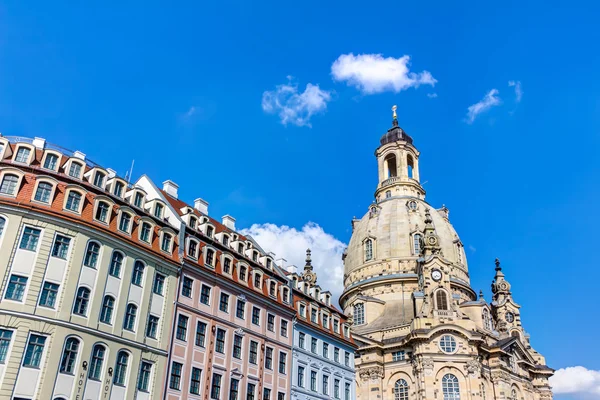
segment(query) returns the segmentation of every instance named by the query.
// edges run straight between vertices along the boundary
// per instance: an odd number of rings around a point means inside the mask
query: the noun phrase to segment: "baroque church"
[[[459,400],[528,400],[553,399],[548,380],[554,371],[546,365],[544,357],[532,348],[529,337],[522,324],[520,310],[499,260],[496,260],[491,303],[485,300],[482,291],[478,295],[471,287],[466,255],[460,239],[449,220],[449,210],[443,206],[437,209],[427,203],[419,175],[419,152],[413,144],[413,139],[399,126],[394,105],[393,126],[381,137],[380,145],[375,152],[378,164],[378,182],[374,202],[363,217],[352,221],[352,237],[344,256],[344,291],[339,301],[345,313],[351,318],[354,339],[359,347],[356,353],[357,400]]]

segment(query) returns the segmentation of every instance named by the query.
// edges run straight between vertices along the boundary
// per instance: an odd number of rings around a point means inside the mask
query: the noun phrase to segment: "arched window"
[[[92,268],[96,268],[98,261],[100,250],[100,246],[98,243],[94,242],[89,242],[87,246],[86,252],[84,260],[84,266],[86,266]]]
[[[0,217],[0,237],[1,237],[5,227],[6,223],[6,219],[4,217]]]
[[[70,190],[68,195],[67,200],[65,207],[68,210],[75,212],[79,212],[82,196],[81,194],[73,190]]]
[[[46,182],[40,182],[37,187],[36,192],[34,198],[37,201],[44,203],[50,203],[50,199],[53,187],[50,183]]]
[[[106,323],[107,324],[111,324],[112,322],[112,316],[114,308],[114,301],[115,301],[113,297],[109,295],[108,295],[104,297],[100,318],[100,322]]]
[[[111,261],[109,269],[109,274],[115,277],[119,278],[121,270],[124,257],[123,254],[117,251],[114,251],[111,258]]]
[[[163,233],[161,244],[161,250],[167,252],[171,252],[172,236],[171,234],[167,233]]]
[[[460,392],[458,379],[454,375],[450,374],[446,374],[442,379],[442,384],[443,400],[460,400]]]
[[[131,217],[132,216],[127,213],[123,212],[120,219],[119,224],[119,230],[126,233],[129,233],[129,231],[131,223]]]
[[[78,339],[73,337],[71,337],[66,340],[61,360],[60,369],[60,373],[69,374],[73,374],[78,352],[79,345],[80,343]]]
[[[43,168],[55,171],[58,164],[58,159],[59,157],[55,154],[47,153],[44,161],[44,165]]]
[[[9,174],[5,174],[0,185],[0,194],[3,194],[13,196],[16,194],[19,178],[17,175]]]
[[[74,306],[73,313],[79,315],[86,316],[90,295],[90,290],[84,287],[80,287],[77,292],[76,298]]]
[[[417,233],[413,235],[413,239],[414,255],[420,255],[422,250],[421,248],[422,240],[422,235],[418,233]]]
[[[365,261],[368,261],[373,259],[373,242],[371,239],[367,239],[365,242]]]
[[[396,159],[395,155],[391,154],[389,154],[389,155],[385,157],[384,163],[385,171],[385,177],[387,178],[396,177],[397,175],[397,166]]]
[[[483,313],[483,318],[484,328],[488,330],[492,330],[490,315],[487,309],[484,308]]]
[[[408,384],[404,379],[400,379],[395,382],[394,391],[394,400],[408,400],[409,396],[408,395]]]
[[[408,155],[407,158],[407,174],[408,178],[413,178],[414,168],[414,161],[411,155]]]
[[[357,325],[361,325],[365,323],[364,318],[364,303],[358,303],[354,305],[354,324]]]
[[[137,311],[137,307],[133,304],[128,304],[126,309],[126,313],[124,323],[124,329],[131,331],[134,331],[136,318]]]
[[[392,195],[391,190],[390,192],[389,190],[385,192],[385,197],[387,198],[391,198]]]
[[[117,356],[117,360],[116,362],[113,382],[117,385],[123,386],[125,385],[127,370],[129,355],[124,351],[120,351]]]
[[[152,231],[152,227],[149,223],[145,222],[144,221],[140,230],[140,240],[150,244]]]
[[[135,262],[132,277],[132,282],[133,284],[138,286],[142,286],[143,277],[144,273],[145,265],[139,260]]]
[[[270,296],[276,296],[276,283],[271,281],[269,291]]]
[[[517,400],[518,398],[517,392],[515,388],[514,387],[511,391],[511,393],[510,400]]]
[[[446,293],[442,290],[439,290],[436,294],[436,305],[438,310],[448,310],[448,302]]]
[[[95,219],[102,222],[108,222],[108,215],[110,206],[107,202],[99,201],[96,210]]]
[[[103,363],[105,355],[106,350],[104,346],[98,344],[93,347],[92,356],[90,362],[90,366],[88,376],[89,379],[97,380],[101,379]]]

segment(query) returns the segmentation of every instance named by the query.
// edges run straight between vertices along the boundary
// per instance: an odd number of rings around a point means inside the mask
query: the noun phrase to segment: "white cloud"
[[[318,277],[317,283],[325,290],[330,290],[336,300],[343,290],[343,271],[342,254],[347,245],[326,232],[317,223],[308,222],[300,230],[287,226],[278,226],[274,224],[254,224],[248,229],[241,230],[243,234],[249,234],[267,251],[275,253],[276,259],[283,258],[287,259],[286,266],[293,265],[298,267],[297,273],[301,273],[305,264],[306,250],[310,248],[312,255],[312,264]]]
[[[334,80],[339,81],[345,81],[348,85],[353,86],[360,90],[364,94],[372,94],[390,91],[397,93],[403,90],[413,87],[417,88],[421,85],[429,85],[434,86],[437,81],[428,71],[423,71],[419,73],[411,72],[409,68],[410,56],[406,55],[399,58],[389,57],[385,58],[380,54],[363,54],[355,55],[352,53],[339,56],[337,60],[332,64],[331,71]]]
[[[195,106],[191,106],[189,110],[185,113],[185,117],[189,118],[195,114],[196,114],[197,110]]]
[[[432,98],[436,98],[438,97],[437,93],[429,93],[428,92],[427,97]]]
[[[327,107],[327,103],[331,100],[331,92],[320,89],[319,85],[307,84],[306,89],[300,94],[298,90],[298,85],[292,82],[292,77],[288,76],[288,82],[285,84],[277,85],[275,90],[271,91],[264,91],[262,98],[262,109],[268,113],[277,113],[280,118],[282,124],[286,125],[289,123],[299,126],[306,126],[311,127],[310,120],[313,115],[325,111]]]
[[[468,107],[468,111],[467,115],[466,122],[470,124],[473,123],[477,116],[493,107],[501,104],[501,100],[498,96],[498,89],[492,89],[484,96],[482,100]]]
[[[600,397],[600,371],[590,370],[581,366],[563,368],[556,371],[554,375],[550,379],[550,384],[554,393],[557,394],[575,394],[579,395],[578,398],[587,399],[596,399]]]
[[[519,103],[521,101],[523,93],[522,90],[520,81],[512,81],[512,80],[508,82],[508,86],[510,87],[514,87],[515,93],[515,99],[516,103]]]

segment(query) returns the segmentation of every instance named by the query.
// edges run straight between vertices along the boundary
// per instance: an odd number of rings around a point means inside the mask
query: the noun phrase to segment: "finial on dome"
[[[496,258],[495,261],[495,271],[501,271],[502,269],[500,265],[500,262],[499,258]]]
[[[484,295],[482,290],[480,290],[479,293],[479,299],[482,300],[484,299]]]
[[[304,269],[307,270],[311,270],[313,269],[311,261],[311,251],[312,250],[308,249],[306,251],[306,263]]]
[[[397,106],[395,105],[393,105],[391,109],[392,109],[393,113],[393,126],[396,127],[398,126],[397,116],[396,109],[397,111]]]

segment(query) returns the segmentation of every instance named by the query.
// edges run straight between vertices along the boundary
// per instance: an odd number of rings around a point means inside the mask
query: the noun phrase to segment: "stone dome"
[[[344,265],[346,278],[366,267],[396,260],[403,261],[412,261],[405,265],[412,266],[405,273],[416,273],[416,261],[421,255],[415,253],[415,234],[423,235],[426,217],[425,212],[429,209],[435,233],[438,237],[443,257],[449,262],[458,266],[465,272],[463,276],[468,278],[466,258],[459,238],[448,218],[449,210],[444,207],[437,210],[421,199],[410,196],[391,196],[372,205],[364,216],[359,220],[353,220],[353,233],[348,246]],[[372,258],[368,259],[365,253],[365,243],[368,239],[372,239]],[[356,282],[355,278],[346,283]],[[418,248],[424,245],[419,243]]]

